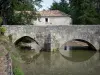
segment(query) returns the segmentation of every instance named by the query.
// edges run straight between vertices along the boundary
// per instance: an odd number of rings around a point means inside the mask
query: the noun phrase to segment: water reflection
[[[20,54],[22,59],[25,63],[29,64],[33,62],[39,57],[40,53],[39,51],[33,50],[29,50],[25,49],[27,50],[20,49],[18,50]]]
[[[94,51],[90,50],[92,51],[88,50],[71,50],[67,49],[69,50],[60,50],[61,55],[68,60],[75,62],[80,62],[85,61],[91,58],[96,52],[97,51]]]
[[[74,52],[75,53],[76,53],[74,56],[79,53],[81,53],[81,54],[76,57],[80,57],[82,58],[78,58],[78,60],[83,59],[86,61],[81,60],[81,62],[74,62],[68,59],[64,59],[66,58],[62,56],[60,52],[51,53],[49,52],[41,52],[38,58],[36,59],[35,60],[35,61],[29,64],[21,64],[23,69],[25,73],[25,75],[98,75],[100,72],[96,70],[98,69],[96,68],[100,69],[100,61],[99,52],[94,52],[94,53],[90,51],[90,52],[91,53],[82,51],[82,53],[78,51]],[[73,53],[72,52],[68,51],[64,54],[66,54],[66,57],[73,57]],[[72,59],[76,60],[77,58],[75,57]]]
[[[68,60],[75,62],[81,62],[85,61],[89,59],[94,55],[96,51],[92,44],[91,44],[88,42],[84,40],[76,39],[78,40],[74,40],[67,42],[61,46],[63,47],[60,48],[60,52],[63,57]]]

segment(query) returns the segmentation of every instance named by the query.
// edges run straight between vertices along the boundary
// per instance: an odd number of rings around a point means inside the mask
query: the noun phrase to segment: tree
[[[8,24],[15,25],[15,24],[20,25],[20,24],[23,25],[28,24],[32,24],[31,21],[36,18],[35,14],[36,15],[35,11],[36,12],[35,6],[33,5],[34,1],[32,0],[19,0],[21,1],[16,0],[12,0],[11,5],[11,9],[13,9],[13,13],[11,14],[13,14],[12,18],[8,19]],[[29,12],[30,10],[30,14]],[[19,6],[19,7],[18,8],[18,6]],[[17,13],[18,12],[20,13]]]
[[[1,15],[3,18],[4,23],[2,24],[7,24],[11,25],[16,24],[31,24],[31,20],[36,18],[36,10],[35,6],[36,6],[40,7],[41,5],[40,6],[41,0],[0,0],[0,3],[3,5],[0,5]],[[20,11],[19,15],[17,12],[16,14],[16,11]],[[31,13],[26,12],[28,11],[31,11]]]
[[[100,0],[94,0],[94,5],[98,13],[100,13]]]
[[[94,0],[70,0],[71,11],[70,12],[71,15],[73,20],[73,24],[99,24],[100,22],[99,23],[99,18],[95,8],[94,5],[93,7],[94,3],[93,4]]]
[[[6,24],[6,15],[7,11],[9,8],[10,1],[8,0],[0,0],[0,16],[3,20],[3,24]]]
[[[54,1],[51,6],[50,9],[53,10],[59,10],[67,14],[70,14],[73,20],[73,24],[85,24],[83,25],[90,24],[100,24],[100,15],[99,17],[100,13],[100,0],[69,0],[69,3],[67,3],[67,0],[62,0],[59,2]]]
[[[100,21],[100,0],[94,0],[94,5],[98,14],[99,18]]]
[[[59,2],[54,1],[49,9],[52,10],[59,10],[68,14],[69,12],[69,5],[66,0],[62,0]]]

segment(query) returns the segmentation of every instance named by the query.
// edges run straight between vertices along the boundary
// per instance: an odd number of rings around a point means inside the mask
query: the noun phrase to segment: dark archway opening
[[[80,39],[74,39],[70,41],[68,41],[68,42],[64,44],[64,50],[70,49],[71,50],[82,50],[80,49],[85,50],[92,50],[96,51],[96,49],[92,44],[87,41]]]
[[[16,47],[18,47],[22,49],[29,49],[29,51],[32,47],[31,46],[32,43],[36,43],[38,45],[40,44],[34,39],[28,36],[24,36],[20,38],[14,43]]]

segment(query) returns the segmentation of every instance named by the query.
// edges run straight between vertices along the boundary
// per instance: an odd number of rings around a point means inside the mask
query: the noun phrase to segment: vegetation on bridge
[[[0,34],[3,35],[4,35],[4,34],[6,30],[6,28],[2,26],[1,28],[0,26]]]

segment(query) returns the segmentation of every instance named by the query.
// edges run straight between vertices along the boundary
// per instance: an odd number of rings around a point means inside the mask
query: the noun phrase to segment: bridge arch
[[[29,36],[22,36],[22,37],[18,39],[14,42],[15,46],[18,46],[25,49],[26,48],[31,49],[36,51],[40,51],[41,49],[41,48],[38,42],[34,39]]]
[[[85,43],[89,46],[94,50],[96,50],[96,48],[89,42],[85,40],[81,39],[74,39],[70,41],[76,41]]]
[[[67,41],[62,44],[60,48],[61,51],[63,49],[64,51],[65,46],[74,46],[75,44],[69,42],[75,42],[75,41],[79,42],[80,46],[84,46],[85,43],[85,47],[87,45],[90,49],[95,50],[96,50],[96,47],[94,46],[95,45],[90,42],[86,40],[80,39],[74,39]],[[77,43],[76,42],[76,44],[77,44]],[[84,44],[81,44],[82,43]]]
[[[22,37],[18,39],[13,43],[16,45],[20,42],[22,41],[23,42],[29,43],[34,42],[39,45],[39,43],[33,38],[29,36],[22,36]],[[25,39],[25,40],[24,41],[24,39]]]
[[[84,32],[79,32],[75,31],[77,32],[73,32],[69,34],[62,37],[61,36],[60,43],[60,48],[67,42],[73,40],[81,41],[82,42],[86,43],[94,49],[99,50],[100,48],[99,43],[98,39],[99,40],[97,36],[95,36],[91,33],[87,32],[88,33]],[[62,41],[62,39],[63,39],[63,40]]]
[[[85,61],[91,58],[97,51],[96,51],[96,48],[93,46],[93,44],[91,44],[91,43],[85,40],[82,39],[72,39],[72,40],[66,42],[61,46],[61,48],[60,48],[60,53],[66,59],[74,62],[82,62],[82,61]],[[77,55],[76,51],[74,50],[70,50],[69,47],[67,49],[69,49],[69,50],[64,50],[65,46],[67,42],[72,42],[73,43],[72,41],[78,41],[78,42],[82,42],[83,44],[85,44],[86,47],[86,44],[87,44],[87,46],[90,46],[91,49],[93,49],[91,50],[91,54],[90,51],[86,49],[86,50],[81,50],[79,51],[80,53]],[[87,53],[90,53],[89,55],[86,55],[86,58],[83,58],[82,55],[87,54]],[[81,57],[80,56],[81,56]]]

